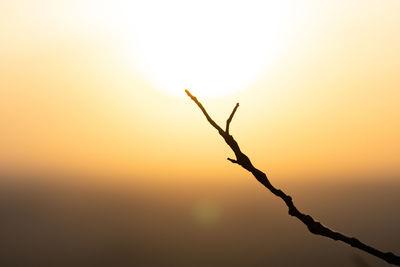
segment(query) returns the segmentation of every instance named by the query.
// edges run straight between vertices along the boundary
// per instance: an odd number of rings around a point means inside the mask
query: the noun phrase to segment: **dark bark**
[[[250,160],[240,149],[238,144],[235,140],[229,133],[229,127],[233,117],[239,105],[238,102],[236,105],[228,119],[226,125],[226,130],[224,131],[209,115],[206,110],[196,97],[191,94],[188,90],[185,90],[186,94],[194,101],[201,110],[210,124],[214,127],[233,151],[237,159],[228,158],[228,160],[243,167],[243,168],[252,173],[254,177],[272,193],[283,200],[288,208],[288,211],[290,215],[295,217],[305,224],[310,232],[314,234],[324,236],[334,240],[338,240],[343,242],[384,260],[389,263],[395,265],[400,266],[400,257],[390,252],[383,252],[373,247],[367,245],[353,237],[349,237],[343,234],[330,229],[314,219],[310,216],[299,211],[294,204],[291,196],[288,195],[281,190],[274,187],[270,182],[266,175],[266,174],[254,167]]]

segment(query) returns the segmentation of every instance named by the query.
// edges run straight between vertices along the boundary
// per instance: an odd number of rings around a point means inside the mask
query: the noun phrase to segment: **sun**
[[[195,90],[197,95],[203,98],[210,98],[221,97],[246,88],[264,72],[278,52],[283,43],[289,29],[286,17],[290,16],[284,6],[277,1],[259,1],[255,2],[247,1],[184,1],[180,0],[170,1],[153,1],[149,0],[134,4],[133,9],[134,50],[133,57],[136,67],[144,78],[155,87],[171,95],[184,97],[183,90],[187,88]]]

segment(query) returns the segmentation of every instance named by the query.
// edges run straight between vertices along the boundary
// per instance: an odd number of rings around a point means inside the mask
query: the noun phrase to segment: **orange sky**
[[[132,174],[151,179],[185,179],[189,176],[207,179],[226,178],[239,172],[224,159],[232,154],[216,133],[206,122],[199,110],[189,99],[176,97],[161,90],[138,67],[134,55],[135,34],[126,29],[117,18],[118,8],[125,9],[122,0],[108,13],[111,2],[96,10],[90,1],[58,1],[4,1],[0,13],[0,130],[0,166],[13,169],[31,168],[102,173]],[[259,76],[237,92],[215,99],[204,99],[203,103],[215,119],[223,124],[236,102],[241,104],[230,129],[241,146],[257,166],[275,177],[287,178],[301,176],[316,177],[330,174],[400,172],[400,74],[400,1],[325,1],[312,5],[310,1],[304,1],[305,13],[299,15],[299,23]],[[196,88],[190,89],[196,96]]]

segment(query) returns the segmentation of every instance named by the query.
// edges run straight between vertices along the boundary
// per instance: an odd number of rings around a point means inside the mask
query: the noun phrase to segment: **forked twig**
[[[390,252],[383,252],[377,249],[367,245],[353,237],[349,237],[341,233],[332,230],[323,225],[319,222],[315,220],[309,215],[304,214],[299,211],[294,204],[291,197],[281,190],[274,187],[270,182],[265,173],[264,173],[253,166],[249,158],[240,150],[239,146],[232,136],[229,133],[229,126],[238,107],[239,107],[239,103],[237,103],[226,123],[226,129],[225,131],[210,117],[205,109],[195,96],[194,96],[187,90],[185,90],[186,94],[194,101],[201,110],[210,124],[216,129],[235,154],[236,159],[226,158],[231,162],[239,165],[253,174],[253,176],[271,192],[276,196],[282,199],[288,208],[290,215],[295,217],[305,224],[311,233],[327,237],[336,241],[338,240],[343,242],[384,260],[389,263],[395,265],[400,266],[400,257]]]

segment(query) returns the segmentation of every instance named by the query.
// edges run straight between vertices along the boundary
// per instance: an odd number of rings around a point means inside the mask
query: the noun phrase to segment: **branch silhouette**
[[[240,104],[237,103],[226,123],[226,130],[224,131],[209,115],[206,110],[196,97],[191,94],[188,90],[185,90],[186,94],[194,101],[201,110],[208,121],[218,132],[235,154],[236,159],[226,158],[231,162],[239,165],[248,171],[252,173],[254,177],[272,193],[283,200],[288,208],[289,215],[293,216],[300,220],[304,224],[305,224],[310,232],[316,235],[321,235],[336,241],[338,240],[384,260],[389,263],[395,265],[400,266],[400,257],[390,252],[383,252],[375,248],[365,244],[354,237],[350,237],[330,229],[314,219],[309,215],[303,213],[298,210],[292,201],[292,197],[288,195],[281,190],[274,187],[270,182],[265,173],[254,167],[250,160],[240,149],[238,144],[235,140],[232,135],[229,134],[229,127],[235,113]]]

